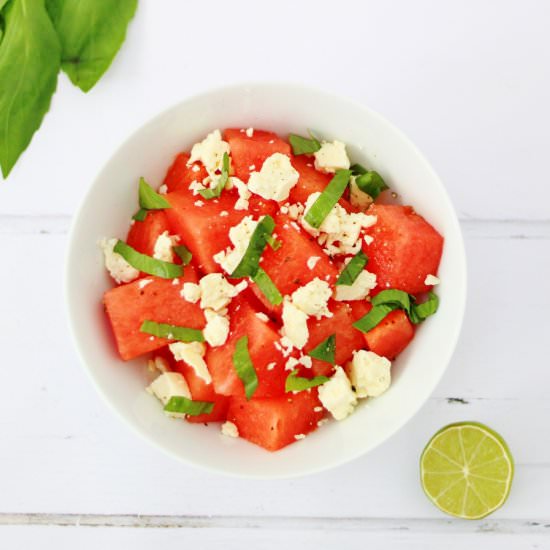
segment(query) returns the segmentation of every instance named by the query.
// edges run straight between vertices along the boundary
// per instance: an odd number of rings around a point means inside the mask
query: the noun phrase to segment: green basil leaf
[[[321,149],[321,144],[312,134],[310,139],[294,134],[289,134],[289,141],[292,147],[293,153],[294,155],[313,154]]]
[[[209,200],[214,198],[218,198],[221,194],[227,183],[229,175],[229,166],[230,160],[228,154],[224,152],[222,171],[220,178],[219,176],[218,182],[214,188],[201,189],[199,192],[204,199]]]
[[[50,106],[51,98],[56,88],[58,71],[60,66],[60,47],[57,35],[42,0],[12,0],[3,9],[4,32],[0,48],[0,163],[4,179],[9,174],[21,154],[29,144]]]
[[[159,323],[149,320],[144,320],[140,328],[140,331],[160,338],[166,338],[171,340],[175,340],[183,342],[204,342],[204,337],[201,330],[184,327],[163,323]]]
[[[89,91],[97,82],[109,67],[116,54],[124,41],[128,24],[135,12],[138,0],[46,0],[46,5],[52,21],[58,34],[62,49],[62,69],[69,77],[73,84],[85,92]]]
[[[164,411],[175,413],[185,414],[191,416],[197,416],[203,414],[207,414],[211,413],[214,407],[214,403],[203,401],[194,401],[183,396],[172,396],[164,408]]]
[[[248,347],[248,336],[243,336],[236,342],[235,351],[232,357],[233,365],[238,375],[244,386],[246,398],[248,400],[253,396],[258,386],[258,379],[257,374],[249,354]]]
[[[410,314],[411,309],[411,305],[414,301],[414,297],[412,297],[407,293],[401,290],[393,289],[386,289],[374,296],[371,300],[372,305],[375,306],[384,304],[389,305],[394,305]]]
[[[374,201],[379,196],[382,191],[389,189],[389,188],[380,175],[375,171],[367,171],[367,172],[356,177],[355,182],[360,190],[369,195]]]
[[[133,220],[137,221],[141,221],[141,222],[145,220],[147,215],[149,211],[147,209],[141,208],[140,208],[132,218]]]
[[[247,276],[254,277],[259,269],[259,260],[267,244],[268,237],[272,234],[275,226],[275,222],[271,216],[265,215],[258,223],[252,235],[246,251],[240,262],[231,275],[232,278],[238,278]]]
[[[350,169],[353,175],[357,176],[360,175],[365,174],[369,171],[368,170],[360,164],[356,163],[351,166]]]
[[[430,291],[428,298],[425,302],[419,304],[415,302],[412,306],[409,316],[412,323],[417,324],[423,321],[428,317],[436,313],[438,309],[439,305],[439,300],[438,296],[434,293]]]
[[[146,181],[142,176],[139,183],[139,204],[142,209],[151,210],[158,210],[171,208],[171,206],[165,197],[156,192]]]
[[[359,275],[363,270],[367,264],[369,258],[362,252],[364,251],[359,251],[348,263],[340,274],[335,284],[338,285],[344,285],[349,286],[353,284]]]
[[[270,303],[274,305],[278,305],[282,303],[283,297],[272,280],[266,272],[261,268],[259,268],[256,273],[252,278],[252,279],[257,285],[260,290],[266,297]]]
[[[287,376],[285,383],[285,392],[297,392],[306,390],[323,384],[330,380],[329,378],[324,376],[316,376],[310,379],[303,377],[298,376],[298,370],[295,370]]]
[[[353,324],[353,327],[365,333],[373,329],[391,312],[399,308],[394,304],[381,304],[373,307],[368,313]]]
[[[266,238],[267,242],[271,248],[275,251],[276,251],[282,246],[282,242],[271,235],[268,235]]]
[[[319,360],[327,362],[333,365],[335,364],[336,338],[336,334],[333,334],[307,353],[309,356]]]
[[[343,194],[348,184],[351,174],[351,170],[338,170],[327,186],[317,198],[305,215],[305,219],[308,224],[315,228],[319,228],[327,216]]]
[[[180,277],[183,273],[183,266],[159,260],[147,255],[140,253],[130,246],[119,240],[113,249],[115,253],[119,254],[133,267],[144,273],[155,275],[162,278],[169,279]]]
[[[184,245],[179,245],[177,246],[173,246],[173,250],[182,261],[183,265],[185,266],[189,264],[191,262],[192,258],[192,254],[190,250]]]

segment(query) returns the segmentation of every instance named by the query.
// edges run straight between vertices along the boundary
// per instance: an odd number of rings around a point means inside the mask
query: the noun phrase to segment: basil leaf
[[[415,303],[412,305],[411,310],[409,316],[412,323],[417,324],[423,321],[428,317],[436,313],[438,309],[439,305],[439,300],[438,296],[434,293],[430,291],[428,298],[425,302],[419,304]]]
[[[246,397],[248,401],[256,391],[258,384],[258,378],[253,364],[250,357],[248,349],[248,336],[243,336],[236,342],[235,351],[232,357],[233,364],[238,376],[243,383]]]
[[[272,235],[268,235],[266,238],[267,242],[271,248],[275,251],[276,251],[282,246],[282,242],[278,240],[274,237]]]
[[[285,392],[294,392],[303,391],[323,384],[330,380],[329,378],[324,376],[316,376],[310,379],[303,377],[298,376],[298,370],[293,370],[287,377],[285,383]]]
[[[143,208],[140,208],[132,218],[133,220],[138,221],[143,221],[145,220],[148,213],[148,210]]]
[[[209,200],[220,196],[227,183],[229,175],[229,163],[230,159],[227,153],[224,153],[223,161],[222,172],[218,180],[218,182],[214,188],[201,189],[199,192],[204,199]]]
[[[351,170],[338,170],[327,186],[317,198],[305,215],[305,219],[308,224],[315,228],[319,228],[324,220],[343,194],[348,184],[351,174]]]
[[[261,268],[259,268],[256,273],[252,278],[252,279],[257,285],[260,290],[266,297],[270,303],[274,305],[278,305],[282,303],[283,297],[272,280],[266,272]]]
[[[147,255],[140,253],[130,246],[119,240],[113,250],[120,255],[133,267],[144,273],[155,275],[162,278],[169,279],[175,278],[183,275],[183,266],[159,260]]]
[[[344,285],[349,286],[353,284],[359,275],[367,264],[369,258],[362,252],[364,251],[359,251],[348,263],[340,274],[335,284],[336,285]]]
[[[259,269],[259,260],[267,244],[268,237],[271,236],[275,226],[275,222],[271,216],[265,215],[258,223],[252,235],[246,251],[240,262],[231,275],[232,278],[238,278],[247,276],[254,277]]]
[[[159,323],[149,320],[144,320],[140,328],[140,331],[157,337],[184,342],[205,342],[204,337],[201,330],[184,327],[163,323]]]
[[[171,206],[167,200],[150,186],[142,176],[139,183],[139,204],[142,209],[151,210],[157,210],[171,208]]]
[[[164,411],[185,414],[191,416],[197,416],[203,414],[207,414],[211,413],[214,407],[214,403],[203,401],[194,401],[183,396],[172,396],[164,408]]]
[[[58,35],[62,50],[62,69],[69,77],[73,84],[85,92],[89,91],[107,70],[125,38],[127,27],[135,12],[138,0],[46,0],[47,8]]]
[[[356,177],[355,182],[360,190],[369,195],[374,201],[379,196],[382,191],[389,189],[388,185],[384,181],[382,177],[375,171],[368,171]]]
[[[60,45],[54,29],[42,0],[12,0],[3,9],[4,32],[0,48],[0,163],[3,176],[7,177],[21,154],[29,144],[50,106],[51,98],[56,88],[58,71],[60,66]]]
[[[398,309],[398,306],[391,304],[381,304],[373,307],[368,313],[353,324],[353,327],[365,333],[373,329],[390,313],[396,309]]]
[[[393,289],[388,289],[380,292],[371,299],[371,303],[375,306],[384,304],[389,305],[394,305],[410,314],[411,309],[411,305],[414,301],[414,297],[412,297],[407,293],[401,290]]]
[[[350,169],[353,175],[357,176],[360,175],[365,174],[369,171],[368,170],[358,163],[351,165]]]
[[[192,258],[192,254],[190,250],[184,245],[180,245],[176,246],[172,246],[173,250],[182,261],[183,265],[185,266],[189,264],[191,262]]]
[[[310,139],[294,134],[289,134],[289,141],[292,147],[293,153],[294,155],[313,154],[321,149],[321,144],[312,134]]]
[[[336,334],[333,334],[307,353],[309,356],[319,360],[324,361],[333,365],[335,364],[336,338]]]

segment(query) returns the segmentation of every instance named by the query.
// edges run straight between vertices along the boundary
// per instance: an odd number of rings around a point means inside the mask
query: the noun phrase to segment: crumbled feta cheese
[[[129,282],[135,279],[139,276],[140,272],[129,264],[120,254],[114,252],[114,248],[118,241],[115,237],[108,239],[102,239],[99,243],[104,255],[105,265],[111,276],[117,283]]]
[[[365,236],[364,234],[364,240],[367,245],[371,245],[374,240],[374,238],[370,235],[366,234]]]
[[[149,284],[153,282],[153,280],[151,279],[143,279],[138,282],[138,286],[141,290]]]
[[[277,201],[282,201],[287,199],[291,190],[296,184],[299,178],[299,174],[292,165],[288,156],[280,153],[275,153],[264,161],[260,171],[251,173],[248,183],[248,187],[250,191],[266,199],[271,199]]]
[[[307,261],[306,263],[307,267],[311,270],[313,270],[318,261],[322,258],[318,256],[311,256]]]
[[[203,330],[203,334],[206,341],[210,346],[214,347],[223,345],[226,341],[229,334],[230,324],[228,317],[207,308],[204,312],[207,322],[205,327]]]
[[[287,362],[285,364],[285,370],[293,371],[298,365],[301,365],[308,369],[312,367],[312,358],[306,355],[302,355],[297,359],[293,357],[288,358]]]
[[[273,370],[276,366],[276,362],[273,362],[269,363],[266,367],[267,370],[269,371]]]
[[[378,396],[385,392],[389,387],[391,382],[391,362],[386,358],[378,355],[371,351],[361,350],[354,352],[352,360],[348,365],[348,371],[350,375],[351,382],[355,388],[357,396],[361,398]]]
[[[201,296],[201,291],[199,285],[194,283],[187,282],[183,284],[181,291],[180,289],[180,294],[187,302],[194,303],[198,302]]]
[[[210,309],[218,311],[226,307],[234,297],[247,287],[248,282],[244,281],[235,286],[228,282],[222,273],[212,273],[202,277],[199,282],[201,296],[200,307],[203,309]]]
[[[289,204],[287,203],[280,207],[280,212],[283,214],[288,214],[289,210]]]
[[[197,207],[202,207],[204,204],[204,202],[200,200],[198,200],[194,202],[194,205]]]
[[[230,154],[230,147],[228,143],[222,140],[220,130],[216,130],[211,133],[202,141],[194,145],[191,151],[191,155],[187,163],[188,167],[197,161],[201,161],[210,175],[222,170],[223,166],[223,158],[225,153]]]
[[[202,379],[206,384],[210,384],[212,380],[206,364],[203,358],[206,351],[206,347],[204,343],[198,342],[192,342],[188,343],[180,342],[176,342],[168,345],[170,350],[177,361],[183,361],[191,366],[194,370],[196,375]]]
[[[190,183],[189,188],[193,193],[194,196],[198,195],[200,191],[206,189],[206,186],[202,183],[194,180]]]
[[[294,305],[290,300],[285,299],[283,306],[282,321],[283,319],[283,328],[282,330],[283,336],[287,337],[293,345],[299,349],[302,349],[306,344],[309,337],[309,332],[307,324],[307,314]]]
[[[298,220],[300,216],[304,211],[304,205],[300,203],[295,203],[288,206],[288,216],[294,220]]]
[[[257,167],[253,164],[248,167],[249,171],[251,171],[251,172],[255,170],[256,168]]]
[[[222,435],[229,437],[236,438],[240,437],[239,436],[239,432],[237,427],[233,422],[227,421],[221,425],[221,431]]]
[[[293,305],[309,316],[315,316],[318,320],[322,317],[332,317],[332,314],[329,310],[327,304],[332,294],[332,292],[328,283],[316,277],[310,282],[294,291],[291,297]]]
[[[304,434],[296,434],[294,437],[295,440],[300,440],[305,439],[306,435]]]
[[[236,187],[239,197],[234,206],[235,210],[248,210],[249,206],[249,199],[251,195],[247,185],[243,181],[236,177],[230,177],[228,181],[229,181],[232,186]]]
[[[364,300],[369,295],[370,291],[376,287],[377,283],[376,274],[371,273],[364,269],[356,278],[352,285],[337,285],[335,288],[335,300],[339,301]]]
[[[177,286],[179,283],[179,278],[174,278],[172,281],[172,285]]]
[[[315,160],[314,165],[317,170],[328,173],[333,173],[340,169],[349,169],[350,165],[350,161],[346,152],[345,143],[336,140],[332,142],[323,142],[320,150],[314,153]]]
[[[293,343],[289,337],[283,335],[281,339],[280,340],[279,349],[285,358],[289,356],[292,352],[293,347],[294,347]]]
[[[254,133],[254,129],[251,127],[246,129],[245,133],[247,137],[252,138]]]
[[[230,228],[229,233],[229,238],[234,248],[229,248],[214,255],[213,258],[227,273],[232,274],[242,259],[248,247],[251,238],[259,221],[254,221],[252,216],[246,216],[236,225]]]
[[[320,401],[323,405],[332,415],[337,420],[342,420],[352,413],[357,403],[357,398],[352,388],[350,381],[341,367],[337,366],[334,374],[329,380],[319,387],[318,393]]]
[[[319,406],[315,407],[314,407],[313,411],[316,412],[321,412],[323,411],[323,407]]]
[[[174,372],[165,372],[156,378],[147,388],[147,392],[155,396],[165,405],[167,404],[171,397],[180,396],[191,398],[191,393],[184,377],[180,373]]]
[[[264,322],[268,322],[269,321],[269,317],[265,314],[262,312],[258,312],[255,314],[257,318]]]
[[[326,418],[324,418],[322,419],[317,422],[317,426],[320,427],[327,423],[328,421],[328,419]]]
[[[159,372],[164,373],[169,371],[169,366],[166,360],[163,357],[157,356],[148,361],[148,367],[149,371],[154,372]]]
[[[228,211],[224,210],[222,211],[221,211],[219,215],[221,216],[219,217],[227,217],[229,215]]]
[[[365,211],[373,202],[372,197],[360,189],[357,184],[355,176],[351,176],[350,181],[350,201],[352,205],[362,211]]]
[[[425,279],[424,284],[428,286],[434,286],[439,284],[440,283],[440,279],[438,277],[431,274],[428,274]]]
[[[194,171],[195,173],[200,171],[200,166],[197,164],[193,164],[192,169],[193,173]]]
[[[158,190],[159,194],[166,194],[168,192],[168,188],[167,187],[165,184],[162,184],[159,188]]]
[[[170,236],[168,231],[164,231],[163,233],[158,236],[154,245],[153,257],[156,259],[167,262],[173,262],[174,259],[172,247],[179,241],[178,235]]]

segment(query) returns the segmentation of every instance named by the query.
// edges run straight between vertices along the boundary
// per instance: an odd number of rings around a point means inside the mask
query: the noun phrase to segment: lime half
[[[430,500],[445,513],[465,519],[481,519],[501,507],[508,497],[514,473],[513,458],[505,442],[501,436],[483,424],[472,422],[463,422],[446,426],[436,433],[428,443],[423,452],[420,461],[422,487]]]

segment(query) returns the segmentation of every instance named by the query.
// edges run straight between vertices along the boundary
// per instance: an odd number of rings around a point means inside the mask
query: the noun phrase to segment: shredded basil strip
[[[410,314],[411,309],[411,305],[414,301],[414,297],[412,297],[407,293],[401,290],[395,289],[386,289],[374,296],[371,300],[372,305],[374,306],[386,304],[387,305],[394,305]]]
[[[310,357],[335,365],[336,338],[337,335],[333,334],[319,344],[314,348],[307,353]]]
[[[391,312],[399,308],[395,305],[388,305],[384,304],[382,305],[374,306],[368,313],[353,324],[353,327],[365,333],[373,329]]]
[[[258,223],[252,235],[246,251],[240,262],[231,275],[232,278],[238,278],[247,276],[254,277],[259,269],[259,260],[267,244],[268,238],[272,233],[275,227],[275,222],[271,216],[265,215]]]
[[[351,174],[351,170],[338,170],[327,186],[317,198],[305,215],[305,219],[308,224],[315,228],[319,228],[332,209],[344,193],[349,181]]]
[[[293,153],[294,155],[313,154],[321,149],[321,143],[310,133],[311,139],[306,138],[295,134],[289,134],[289,141],[292,147]]]
[[[370,196],[374,201],[379,196],[382,191],[389,189],[388,186],[380,175],[375,171],[368,171],[356,177],[355,182],[359,189]]]
[[[298,376],[298,370],[293,370],[287,377],[285,383],[285,392],[297,392],[306,390],[315,387],[319,386],[327,382],[330,378],[323,376],[316,376],[310,379],[303,377]]]
[[[145,219],[148,210],[158,210],[171,208],[171,206],[167,200],[161,195],[156,192],[146,181],[142,176],[139,182],[139,200],[140,210],[134,215],[133,220],[142,221]]]
[[[409,316],[410,319],[413,324],[418,324],[424,320],[428,317],[436,313],[438,309],[439,304],[439,300],[438,296],[434,292],[430,292],[426,301],[422,303],[414,303],[411,308]]]
[[[367,264],[369,258],[362,252],[364,251],[359,251],[347,264],[343,270],[340,274],[335,284],[349,286],[353,284],[359,275],[363,270]]]
[[[189,264],[192,258],[192,254],[190,250],[184,245],[176,245],[178,246],[173,246],[173,250],[176,254],[182,261],[183,265],[185,266]]]
[[[258,386],[258,379],[257,374],[249,354],[248,347],[248,336],[245,335],[236,342],[235,349],[232,358],[233,365],[238,375],[244,386],[246,398],[248,400],[253,396]]]
[[[214,403],[203,401],[194,401],[183,396],[172,396],[164,408],[164,411],[185,414],[191,416],[197,416],[203,414],[207,414],[211,413],[214,407]]]
[[[141,272],[167,279],[172,279],[183,275],[183,266],[159,260],[147,255],[140,253],[130,246],[119,240],[114,247],[114,252],[119,254],[133,267]]]
[[[266,272],[260,267],[252,278],[260,290],[266,297],[270,303],[274,305],[278,305],[282,303],[283,299],[282,295],[272,280]]]
[[[140,328],[140,332],[146,333],[161,338],[166,338],[171,340],[175,340],[183,342],[204,342],[204,337],[201,330],[178,326],[164,323],[160,323],[149,320],[144,320]]]
[[[149,211],[147,209],[141,208],[140,208],[132,218],[133,220],[138,221],[144,221]]]
[[[222,172],[215,187],[211,188],[203,189],[199,190],[200,195],[207,200],[218,198],[221,194],[227,183],[229,175],[229,167],[230,159],[228,154],[224,152],[223,161]]]
[[[368,170],[360,164],[356,163],[357,164],[353,164],[350,168],[352,174],[356,176],[364,174],[368,172]]]
[[[271,235],[268,235],[266,238],[267,242],[271,248],[275,251],[279,249],[282,246],[282,242]]]

